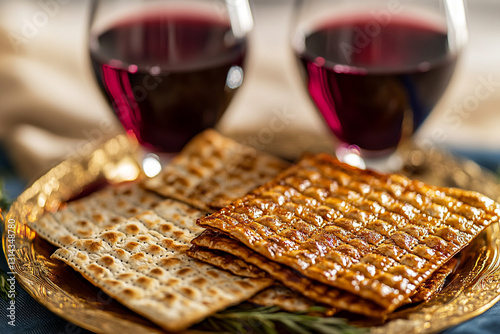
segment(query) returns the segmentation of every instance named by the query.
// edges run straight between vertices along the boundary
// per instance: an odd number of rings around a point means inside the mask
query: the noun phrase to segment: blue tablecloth
[[[9,326],[8,309],[7,311],[8,303],[0,298],[0,333],[11,334],[86,334],[91,332],[76,326],[61,318],[56,316],[35,301],[23,289],[17,289],[16,301],[15,327]],[[500,303],[498,303],[481,315],[457,326],[444,331],[442,334],[496,334],[500,333]],[[12,173],[12,169],[2,155],[0,149],[0,176],[4,181],[7,194],[11,198],[15,198],[23,189],[25,182]],[[497,170],[500,165],[500,156],[486,152],[475,152],[455,152],[469,157],[491,169]],[[4,256],[1,256],[0,263],[0,267],[4,272],[8,272],[8,267]]]

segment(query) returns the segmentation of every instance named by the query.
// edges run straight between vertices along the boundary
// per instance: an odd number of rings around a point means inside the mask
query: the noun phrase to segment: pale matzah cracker
[[[198,235],[204,231],[204,228],[197,226],[196,221],[198,218],[204,216],[205,212],[199,210],[172,199],[165,199],[156,205],[150,210],[168,222],[173,222],[168,224],[177,226],[175,227],[181,229],[188,231],[191,239],[186,239],[190,242],[192,238]],[[164,228],[169,229],[166,225]]]
[[[28,226],[35,231],[42,237],[56,246],[60,247],[71,243],[81,238],[90,238],[105,229],[110,228],[143,211],[154,208],[159,203],[165,199],[153,193],[143,189],[138,184],[131,183],[117,186],[109,186],[88,196],[69,203],[63,208],[56,212],[47,212],[35,222],[28,222]]]
[[[359,169],[342,163],[326,153],[313,156],[307,156],[272,181],[259,188],[216,213],[198,220],[200,226],[218,229],[243,243],[268,259],[288,266],[305,276],[331,286],[339,288],[378,304],[388,313],[401,306],[432,273],[464,247],[487,226],[499,220],[500,205],[488,198],[475,192],[432,186],[397,175],[387,175]]]
[[[185,147],[159,175],[143,182],[144,187],[165,196],[177,199],[200,209],[209,211],[223,207],[243,195],[257,186],[267,182],[289,165],[282,160],[267,154],[259,152],[252,148],[238,143],[217,133],[213,130],[206,130],[190,141]]]
[[[124,305],[170,331],[183,330],[212,314],[229,306],[242,302],[273,283],[271,279],[261,279],[243,278],[190,258],[186,253],[192,238],[196,233],[182,224],[178,227],[175,222],[168,222],[152,212],[148,212],[121,223],[91,239],[82,239],[57,250],[52,257],[63,261],[79,272],[88,280]],[[177,211],[186,206],[178,202]]]

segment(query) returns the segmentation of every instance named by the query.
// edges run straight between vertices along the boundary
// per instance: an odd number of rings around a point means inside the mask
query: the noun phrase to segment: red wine
[[[123,21],[91,39],[91,58],[94,71],[102,89],[112,105],[114,110],[125,129],[136,136],[140,143],[150,149],[162,152],[177,152],[195,135],[203,130],[216,124],[227,107],[243,77],[242,66],[245,54],[245,40],[235,38],[232,34],[229,22],[222,21],[216,17],[192,13],[159,14],[136,17]]]
[[[305,37],[303,50],[298,50],[298,56],[307,74],[309,93],[328,125],[339,139],[347,143],[356,145],[365,150],[381,151],[395,149],[402,137],[403,121],[407,114],[411,116],[413,131],[420,126],[438,101],[450,81],[456,62],[456,55],[450,51],[446,29],[418,21],[393,17],[391,21],[375,25],[372,17],[360,16],[320,26]]]

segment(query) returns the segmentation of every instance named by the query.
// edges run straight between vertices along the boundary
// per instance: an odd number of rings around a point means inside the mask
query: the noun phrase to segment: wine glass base
[[[386,173],[394,172],[400,170],[403,165],[403,160],[398,151],[394,151],[378,152],[375,154],[372,152],[363,150],[356,146],[352,145],[339,145],[335,152],[337,157],[340,161],[362,169],[369,169]]]
[[[159,174],[164,166],[168,165],[177,154],[178,153],[168,153],[152,152],[142,148],[139,158],[139,162],[142,170],[145,175],[150,178],[154,177]]]

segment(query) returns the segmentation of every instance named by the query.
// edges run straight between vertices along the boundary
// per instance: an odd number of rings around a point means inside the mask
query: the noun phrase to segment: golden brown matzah
[[[240,242],[224,235],[221,233],[208,229],[191,241],[196,246],[226,252],[251,264],[267,272],[271,277],[285,286],[291,289],[314,301],[318,304],[323,304],[333,308],[337,308],[373,317],[384,317],[387,312],[378,305],[368,300],[365,300],[345,291],[339,289],[310,279],[301,275],[296,271],[290,268],[270,260],[252,250]]]
[[[273,261],[290,267],[305,276],[331,286],[339,288],[378,304],[387,313],[403,304],[432,273],[465,246],[481,231],[492,222],[497,222],[500,211],[500,205],[480,194],[464,190],[435,187],[397,175],[387,175],[359,169],[339,162],[325,153],[314,156],[309,155],[271,181],[216,213],[198,220],[200,226],[220,230]]]
[[[277,306],[289,312],[308,312],[312,307],[317,306],[317,303],[281,285],[275,285],[268,288],[249,299],[249,302],[262,306]],[[332,315],[331,311],[328,315]]]
[[[119,224],[91,239],[81,239],[56,251],[52,257],[63,261],[79,272],[88,280],[124,305],[170,331],[182,330],[220,310],[248,299],[256,293],[274,282],[269,279],[255,279],[239,277],[187,256],[186,251],[196,233],[188,228],[185,222],[178,224],[174,221],[167,221],[152,212],[147,212]],[[184,217],[192,215],[192,209],[178,202],[175,212],[187,210]]]
[[[143,186],[164,196],[177,199],[200,209],[209,211],[223,207],[235,199],[244,195],[249,191],[271,179],[289,165],[282,160],[273,156],[259,152],[252,148],[238,143],[233,140],[223,136],[212,130],[206,130],[191,140],[186,146],[158,176],[143,182]]]
[[[431,277],[418,287],[414,295],[411,296],[410,299],[412,303],[416,303],[429,300],[434,296],[441,291],[445,284],[447,278],[454,270],[459,260],[453,258],[436,270]]]
[[[228,271],[236,275],[253,278],[258,278],[269,277],[266,273],[258,268],[228,253],[196,246],[192,245],[187,251],[188,255],[193,258],[215,266]]]
[[[188,255],[192,257],[226,270],[228,270],[237,275],[248,277],[263,277],[259,268],[253,266],[236,256],[225,252],[230,249],[233,254],[238,254],[248,258],[253,253],[252,257],[260,258],[261,263],[267,260],[258,255],[239,242],[229,238],[220,233],[210,230],[206,230],[191,242],[194,243],[188,251]],[[453,258],[435,271],[431,277],[418,287],[414,295],[412,295],[409,302],[414,303],[428,300],[441,291],[447,278],[453,271],[458,261]],[[260,300],[257,304],[264,306],[268,306],[275,305],[283,307],[283,300],[279,299],[283,291],[279,289],[275,294],[271,291],[277,287],[284,288],[278,285],[269,288],[253,297],[250,301]],[[307,305],[299,299],[305,298],[297,292],[289,290],[284,297],[291,300],[295,298],[299,300],[299,305]],[[310,299],[305,299],[318,306],[319,302],[314,302]],[[292,308],[285,308],[287,310],[291,312]],[[251,265],[252,271],[247,270]],[[223,260],[217,258],[221,256]],[[338,307],[339,299],[336,303]],[[273,298],[274,294],[277,298]]]

